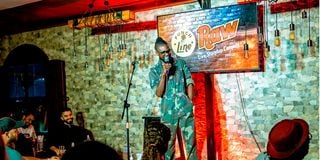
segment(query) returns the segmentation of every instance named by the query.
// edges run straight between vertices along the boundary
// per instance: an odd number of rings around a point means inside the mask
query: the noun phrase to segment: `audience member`
[[[147,125],[145,132],[144,130],[144,144],[142,160],[165,160],[164,156],[166,152],[168,149],[168,143],[170,139],[171,135],[170,130],[167,126],[160,122],[152,122]]]
[[[309,126],[307,122],[302,119],[284,119],[273,126],[269,134],[267,146],[267,152],[260,153],[256,160],[301,160],[307,155],[309,148],[309,143],[312,137],[309,131]]]
[[[48,142],[50,150],[54,152],[57,156],[62,156],[65,150],[69,150],[70,148],[75,146],[85,141],[86,141],[87,137],[83,131],[83,129],[77,126],[73,125],[73,117],[72,110],[69,108],[64,108],[61,112],[60,117],[61,121],[57,123],[59,123],[57,128],[56,129],[49,132]]]
[[[122,160],[121,156],[112,148],[111,147],[100,142],[94,141],[86,141],[66,151],[61,160]]]
[[[0,160],[9,160],[6,155],[5,145],[2,138],[2,131],[0,131],[0,137],[1,135],[0,142]]]
[[[83,112],[77,112],[76,115],[76,121],[79,127],[83,129],[83,132],[86,136],[87,134],[87,140],[94,140],[94,137],[91,131],[85,128],[85,123],[84,116]]]
[[[35,145],[37,137],[36,132],[33,125],[33,122],[35,119],[34,113],[27,111],[22,114],[22,121],[26,124],[18,129],[18,140],[16,143],[16,150],[18,150],[22,155],[27,156],[35,156]]]
[[[22,156],[18,151],[13,148],[12,147],[14,143],[18,140],[18,133],[17,128],[24,126],[24,122],[20,121],[16,121],[8,117],[4,117],[0,119],[0,128],[3,133],[2,135],[2,139],[5,145],[6,154],[10,160],[22,160]]]
[[[13,144],[18,140],[18,133],[17,128],[24,126],[24,122],[22,121],[16,121],[11,118],[7,117],[4,117],[0,119],[0,130],[3,134],[2,133],[1,137],[4,143],[5,147],[6,154],[8,159],[11,160],[42,160],[40,159],[35,157],[27,156],[22,156],[18,151],[13,148],[12,149]],[[50,158],[46,158],[46,160],[59,160],[59,158],[54,156]]]
[[[34,125],[36,129],[39,133],[44,134],[48,132],[47,117],[48,119],[47,114],[47,110],[45,106],[41,104],[42,105],[38,105],[35,110],[35,117],[36,121],[35,121]]]

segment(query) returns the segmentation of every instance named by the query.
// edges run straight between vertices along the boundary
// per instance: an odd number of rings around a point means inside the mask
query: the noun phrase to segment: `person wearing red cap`
[[[305,120],[301,119],[284,119],[273,126],[269,134],[267,146],[267,152],[261,153],[257,158],[257,160],[302,160],[308,153],[309,147],[309,143],[312,137],[309,131],[309,125]]]

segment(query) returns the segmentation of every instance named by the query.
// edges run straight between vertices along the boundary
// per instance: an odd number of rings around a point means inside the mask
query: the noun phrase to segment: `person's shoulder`
[[[175,61],[175,63],[181,65],[185,65],[186,64],[185,60],[184,60],[180,58],[176,58]]]
[[[78,130],[82,130],[82,127],[75,125],[72,124],[70,128],[73,129]]]
[[[150,67],[149,71],[149,75],[152,75],[161,73],[162,67],[162,65],[160,61],[158,61],[154,66]]]
[[[156,63],[154,63],[156,64],[151,67],[150,66],[150,70],[156,70],[158,68],[162,68],[162,65],[160,60]]]
[[[262,152],[257,156],[256,160],[269,160],[269,157],[266,152]]]
[[[22,159],[22,156],[18,151],[7,146],[5,148],[7,154],[9,158],[9,159],[13,159],[18,160]]]

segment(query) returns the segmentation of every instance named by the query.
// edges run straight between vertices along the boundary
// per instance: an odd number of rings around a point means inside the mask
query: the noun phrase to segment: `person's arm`
[[[53,156],[49,158],[40,158],[27,156],[23,156],[22,159],[25,160],[60,160],[60,158],[55,156]]]
[[[191,73],[189,69],[189,68],[184,61],[182,61],[183,65],[183,70],[186,82],[187,94],[190,100],[192,101],[194,96],[194,82],[192,78]]]
[[[50,146],[50,148],[49,149],[54,152],[57,156],[60,156],[60,150],[55,146]]]
[[[160,80],[159,84],[156,90],[156,96],[158,97],[162,97],[164,93],[165,89],[166,81],[167,76],[164,74],[162,74]]]
[[[163,65],[160,61],[155,67],[150,70],[149,75],[150,86],[153,92],[156,96],[161,98],[165,92],[166,81],[168,77],[167,72],[170,69],[171,65],[172,64],[165,64]]]
[[[171,67],[171,64],[169,63],[165,64],[164,63],[162,73],[160,77],[160,81],[158,86],[156,90],[156,94],[158,97],[162,97],[165,91],[165,87],[168,76],[167,74]]]
[[[193,84],[189,84],[187,87],[187,92],[188,96],[191,101],[193,100],[194,92],[194,85]]]

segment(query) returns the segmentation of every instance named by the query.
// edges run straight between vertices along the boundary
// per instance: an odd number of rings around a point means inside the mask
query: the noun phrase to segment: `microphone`
[[[170,63],[170,57],[171,56],[167,55],[165,56],[163,61],[165,62],[163,63]]]
[[[171,59],[170,55],[165,55],[163,59],[163,61],[166,65],[167,64],[171,63]],[[168,77],[170,70],[170,69],[166,70],[166,74]]]
[[[139,62],[140,61],[135,60],[131,62],[132,67],[135,68],[136,66]]]
[[[133,60],[131,64],[134,65],[138,63],[135,59],[134,62]]]

